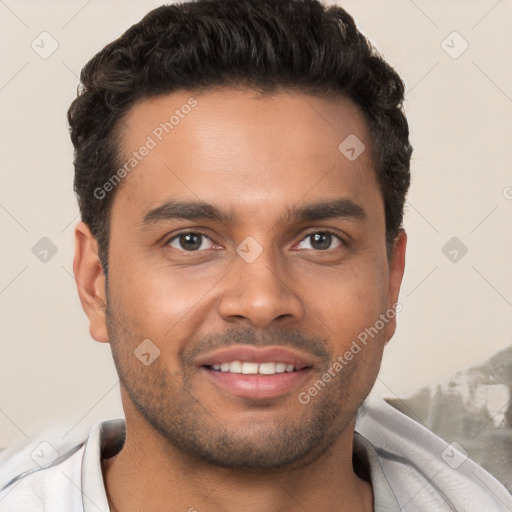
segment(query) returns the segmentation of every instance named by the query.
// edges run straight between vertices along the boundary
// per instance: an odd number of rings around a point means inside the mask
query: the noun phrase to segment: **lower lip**
[[[228,372],[224,372],[212,370],[202,367],[201,369],[218,386],[234,395],[243,397],[256,398],[269,398],[276,397],[290,391],[297,386],[309,375],[311,368],[306,368],[298,371],[278,373],[272,375],[250,374],[240,374]]]

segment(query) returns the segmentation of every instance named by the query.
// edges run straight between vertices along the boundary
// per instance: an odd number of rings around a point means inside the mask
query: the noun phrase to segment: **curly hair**
[[[119,165],[120,133],[122,118],[137,100],[181,90],[206,90],[216,87],[249,87],[269,94],[281,87],[331,98],[342,96],[354,102],[364,115],[370,134],[372,160],[385,205],[386,239],[389,250],[402,224],[404,203],[410,182],[410,152],[408,124],[403,111],[404,85],[400,77],[357,28],[352,17],[339,6],[326,7],[317,0],[196,0],[157,7],[95,55],[82,69],[76,99],[72,102],[67,115],[74,152],[74,190],[77,195],[81,216],[98,242],[100,261],[106,274],[108,267],[108,247],[110,211],[116,188],[100,201],[93,192],[114,174]]]

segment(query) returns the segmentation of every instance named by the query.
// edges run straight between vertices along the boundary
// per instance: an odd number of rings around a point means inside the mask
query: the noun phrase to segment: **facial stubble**
[[[138,412],[157,434],[182,452],[207,464],[242,471],[265,473],[309,465],[327,452],[357,413],[360,403],[354,404],[351,394],[358,372],[358,361],[354,360],[320,390],[308,404],[299,403],[298,395],[302,390],[297,390],[287,399],[292,401],[295,413],[270,415],[269,409],[276,408],[286,397],[260,400],[240,398],[244,409],[252,414],[259,410],[272,420],[259,422],[240,422],[244,428],[229,427],[218,412],[207,409],[210,401],[201,401],[194,392],[194,382],[203,377],[191,362],[195,354],[207,346],[212,348],[242,343],[257,345],[283,345],[283,340],[288,340],[287,346],[310,350],[321,363],[314,369],[316,378],[308,383],[317,382],[333,363],[335,357],[327,351],[324,340],[304,335],[301,331],[271,329],[256,337],[254,329],[242,328],[204,338],[190,348],[186,346],[179,358],[179,370],[173,371],[167,367],[165,358],[161,356],[147,367],[136,358],[133,351],[143,339],[133,334],[138,329],[126,329],[127,323],[119,320],[125,318],[119,308],[114,308],[107,292],[106,319],[112,353],[121,384]],[[165,341],[171,343],[172,337]]]

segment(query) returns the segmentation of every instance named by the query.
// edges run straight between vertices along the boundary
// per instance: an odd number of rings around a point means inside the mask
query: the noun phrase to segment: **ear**
[[[89,330],[92,338],[99,342],[107,343],[109,340],[106,321],[106,300],[105,277],[101,263],[98,254],[98,246],[96,240],[85,223],[79,222],[75,228],[75,252],[73,266],[73,270],[81,303],[90,323]]]
[[[386,333],[386,344],[394,334],[396,329],[396,315],[402,308],[398,301],[399,294],[405,267],[405,257],[407,241],[407,235],[404,229],[400,229],[398,234],[395,239],[389,264],[389,277],[388,292],[387,311],[395,310],[392,317],[387,324]]]

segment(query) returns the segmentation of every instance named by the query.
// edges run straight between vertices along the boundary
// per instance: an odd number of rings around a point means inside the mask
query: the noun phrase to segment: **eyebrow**
[[[224,211],[209,203],[198,201],[177,201],[171,200],[147,212],[142,220],[142,229],[145,230],[158,223],[175,219],[181,219],[193,221],[198,220],[208,220],[225,224],[233,224],[238,218],[233,212]],[[328,219],[343,218],[351,220],[362,221],[367,220],[367,214],[363,208],[351,200],[346,198],[319,201],[298,207],[289,207],[280,221],[289,223],[294,222],[315,221]]]

